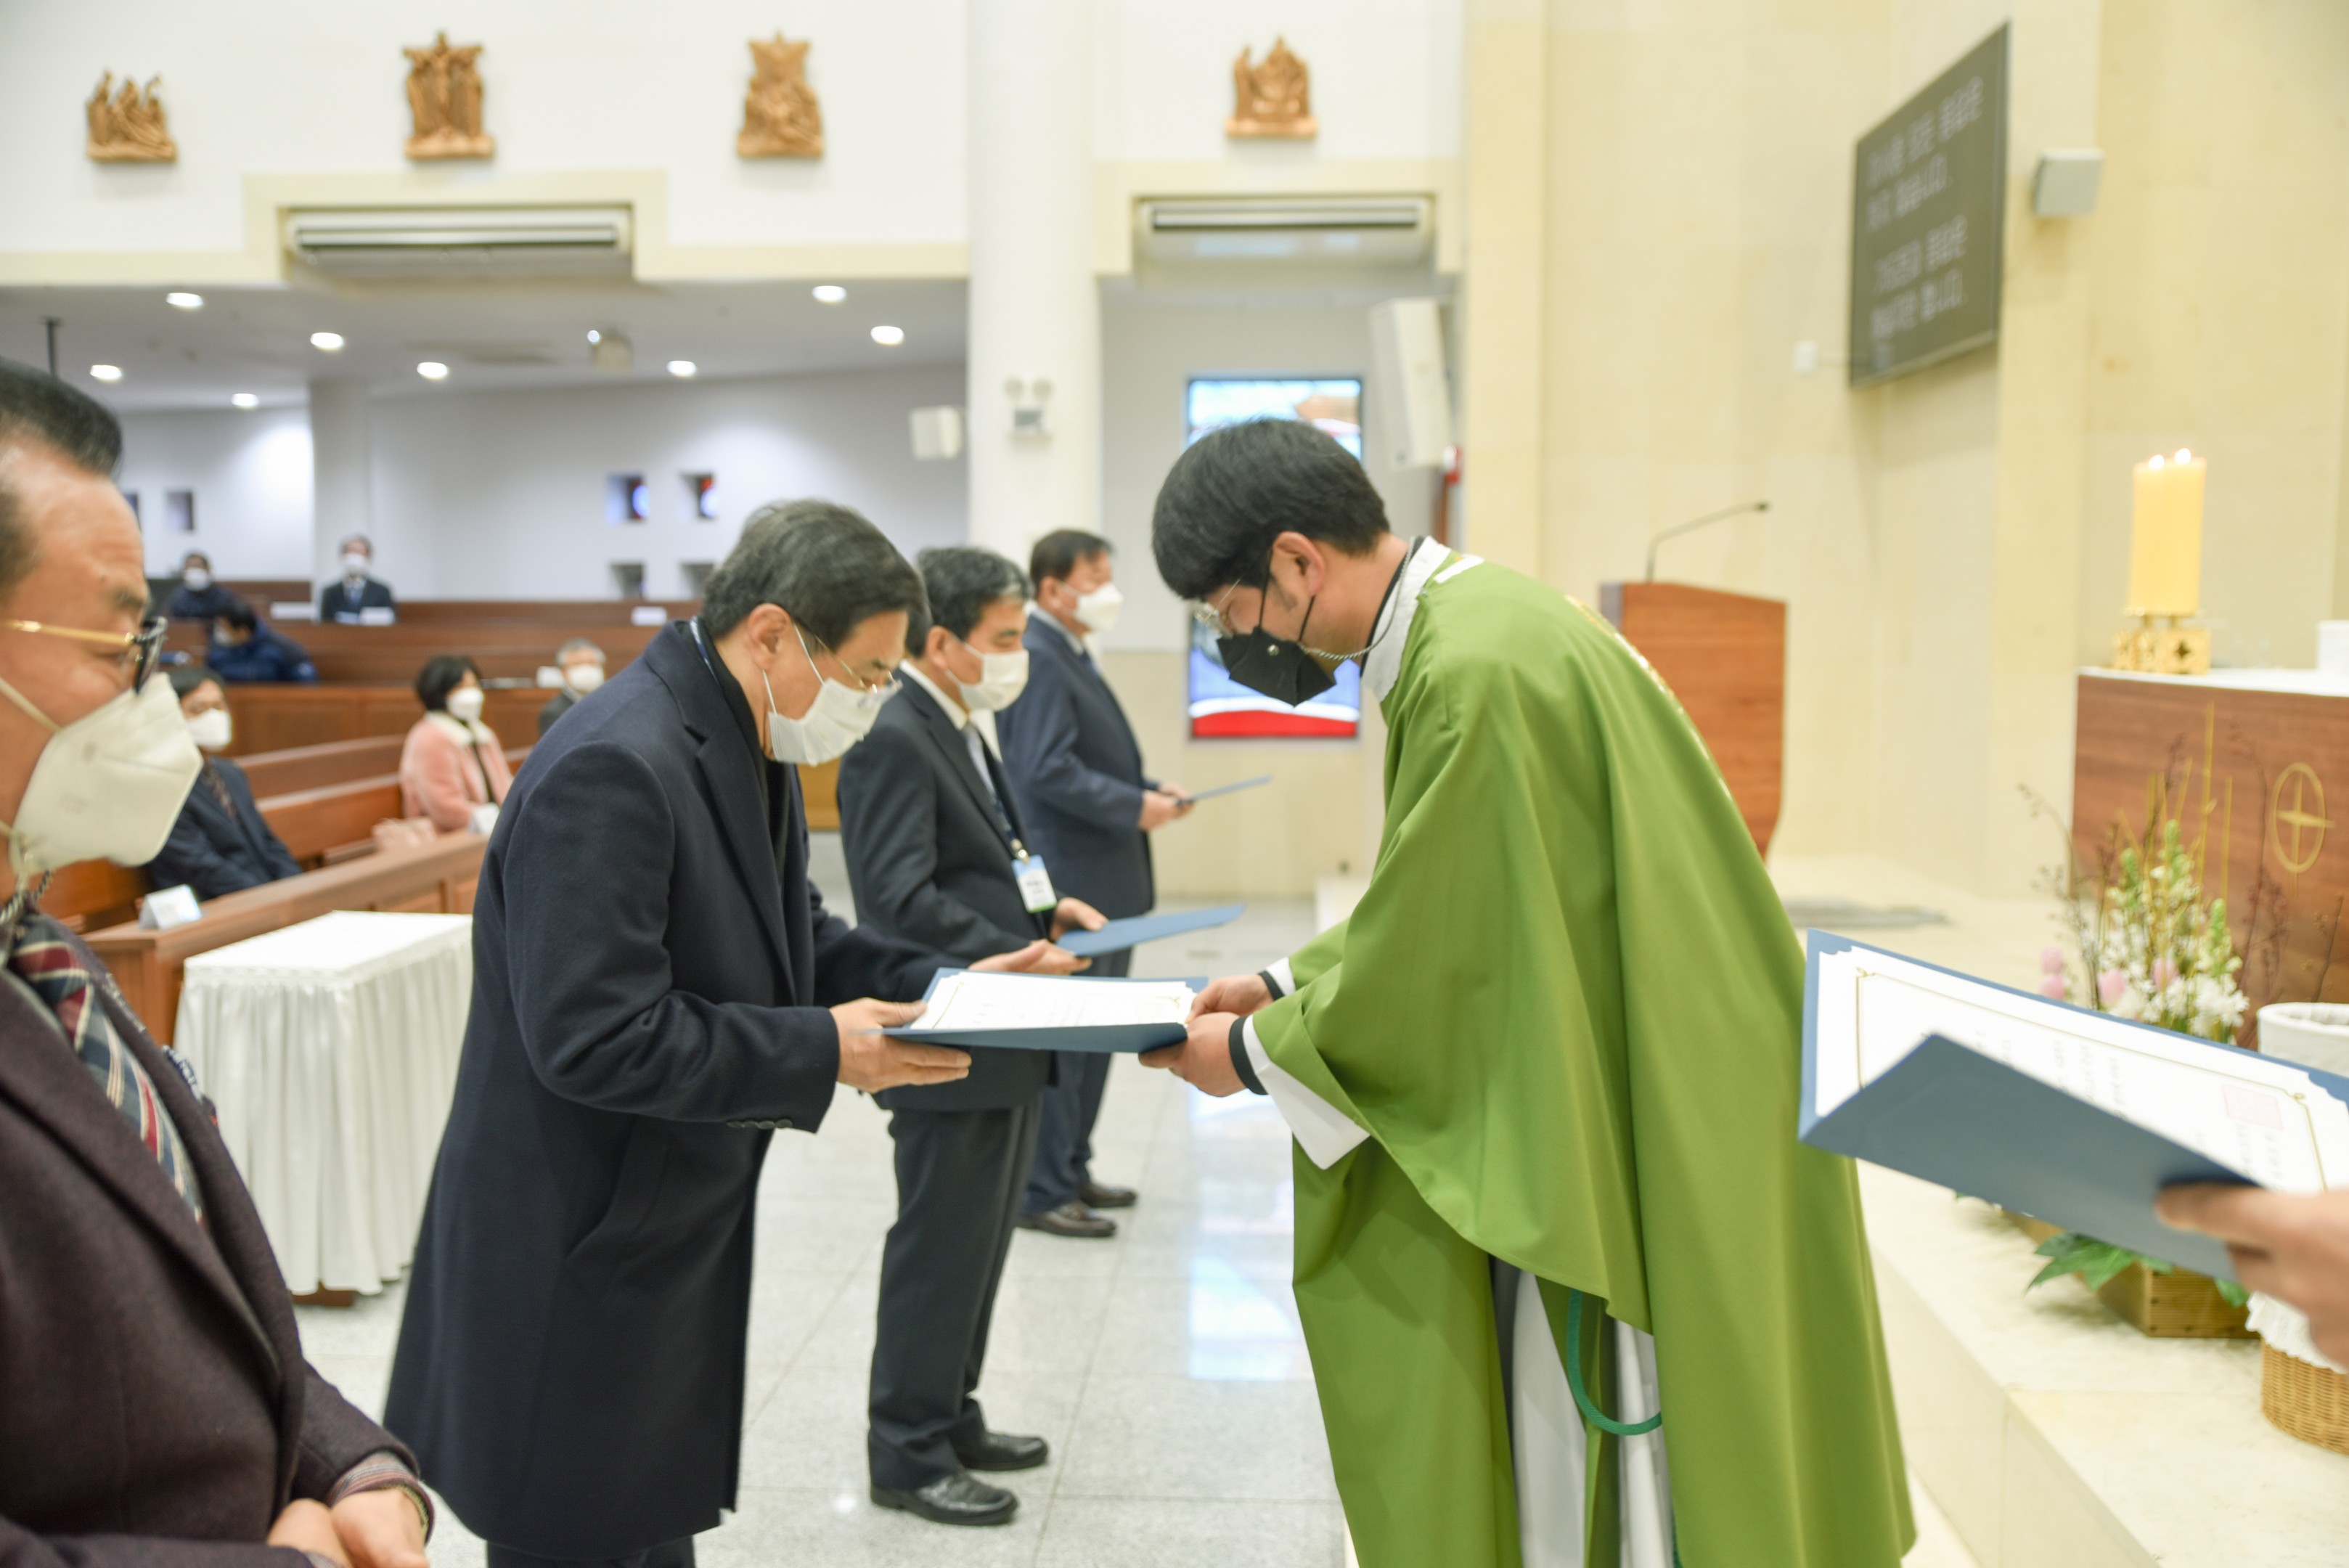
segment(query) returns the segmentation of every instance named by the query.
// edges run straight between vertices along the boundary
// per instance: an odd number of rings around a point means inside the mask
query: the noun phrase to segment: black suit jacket
[[[338,577],[323,590],[320,597],[319,619],[330,623],[345,619],[356,620],[361,608],[394,608],[394,596],[388,585],[369,576],[364,580],[357,598],[351,596],[344,580]]]
[[[180,1131],[203,1198],[208,1223],[201,1227],[124,1118],[103,1096],[41,999],[11,979],[0,979],[0,1563],[118,1565],[127,1568],[308,1568],[301,1554],[263,1544],[275,1516],[293,1497],[322,1500],[349,1467],[378,1449],[406,1450],[316,1374],[303,1358],[290,1300],[256,1210],[204,1108],[106,979],[101,1002]],[[101,976],[105,971],[85,947],[80,961]]]
[[[422,1225],[388,1400],[387,1423],[416,1447],[426,1478],[481,1536],[543,1557],[618,1557],[712,1527],[736,1497],[756,1183],[771,1134],[738,1123],[815,1129],[833,1100],[838,1037],[826,1006],[864,996],[918,998],[939,957],[850,927],[826,912],[807,878],[807,835],[796,774],[761,756],[740,688],[715,673],[681,621],[534,747],[504,805],[484,857],[474,906],[475,983],[456,1090]]]
[[[1029,913],[1013,871],[1006,827],[997,817],[963,733],[931,695],[909,680],[881,711],[870,734],[843,756],[837,788],[843,844],[859,922],[889,936],[919,943],[965,963],[1019,948],[1049,932],[1049,921]],[[890,1109],[968,1110],[1009,1107],[1033,1101],[1049,1080],[1050,1054],[1019,1050],[975,1051],[969,1075],[954,1083],[885,1091],[875,1098]],[[1025,841],[1026,830],[1001,771],[988,759],[1010,816],[1009,834]]]
[[[1099,671],[1040,611],[1033,613],[1024,642],[1031,656],[1029,684],[1019,699],[997,716],[1005,763],[1031,835],[1030,845],[1043,854],[1058,891],[1084,900],[1113,919],[1145,914],[1155,901],[1150,840],[1138,826],[1143,792],[1153,785],[1143,771],[1142,757],[1121,706]]]
[[[160,888],[188,884],[202,900],[301,874],[302,869],[260,814],[248,781],[235,762],[209,756],[204,763],[226,789],[231,804],[224,806],[208,781],[201,776],[187,797],[165,846],[147,868],[153,887]]]

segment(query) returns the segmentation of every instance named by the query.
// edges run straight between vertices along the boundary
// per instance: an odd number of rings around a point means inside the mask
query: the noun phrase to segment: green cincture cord
[[[1642,1436],[1660,1428],[1662,1417],[1661,1410],[1639,1423],[1620,1423],[1605,1415],[1589,1397],[1584,1381],[1580,1361],[1580,1334],[1584,1293],[1569,1287],[1565,1363],[1570,1393],[1584,1417],[1603,1431],[1618,1437]],[[1673,1553],[1674,1568],[1680,1568],[1681,1562],[1675,1541]]]
[[[1661,1410],[1639,1423],[1618,1422],[1603,1413],[1587,1392],[1580,1363],[1580,1335],[1584,1293],[1568,1288],[1566,1367],[1570,1392],[1584,1417],[1603,1431],[1618,1437],[1644,1435],[1659,1428],[1662,1418]]]

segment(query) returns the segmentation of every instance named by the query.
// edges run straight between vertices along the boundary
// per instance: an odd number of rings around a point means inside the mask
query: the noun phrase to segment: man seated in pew
[[[561,645],[556,651],[556,664],[563,675],[563,684],[542,708],[537,719],[538,734],[543,737],[553,724],[583,698],[601,686],[605,676],[605,655],[598,646],[585,638],[572,638]]]
[[[167,622],[141,618],[149,598],[138,525],[112,477],[120,452],[119,424],[100,404],[53,377],[0,359],[0,1560],[123,1568],[171,1563],[240,1568],[348,1564],[353,1568],[424,1568],[429,1506],[404,1448],[305,1364],[285,1285],[256,1210],[190,1075],[148,1035],[95,954],[33,902],[51,872],[86,858],[140,865],[162,844],[202,763],[167,683],[154,680]]]
[[[315,683],[319,676],[305,649],[259,617],[246,601],[233,597],[231,603],[215,616],[206,662],[221,680],[230,682],[274,683]]]
[[[391,624],[395,615],[395,600],[389,586],[371,576],[372,544],[364,535],[353,535],[343,541],[340,549],[341,578],[327,585],[321,594],[318,618],[326,624]]]
[[[426,711],[408,733],[399,770],[404,815],[429,819],[439,833],[490,832],[512,780],[499,738],[481,721],[485,697],[478,666],[467,656],[443,654],[428,660],[417,679],[414,689]]]
[[[238,599],[234,593],[213,578],[208,556],[200,551],[189,551],[183,558],[180,584],[168,601],[164,614],[171,619],[211,620]]]
[[[160,889],[186,884],[202,901],[300,874],[302,868],[262,815],[242,768],[217,753],[232,743],[232,719],[219,678],[203,665],[184,665],[171,670],[170,680],[191,739],[204,754],[202,772],[182,805],[164,847],[147,867],[151,885]]]

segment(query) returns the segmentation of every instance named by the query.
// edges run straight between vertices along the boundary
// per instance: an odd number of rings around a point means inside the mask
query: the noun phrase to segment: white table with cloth
[[[471,988],[471,919],[466,915],[340,911],[189,958],[178,1015],[176,1046],[191,1061],[217,1110],[221,1132],[253,1195],[291,1291],[298,1296],[324,1289],[375,1294],[409,1264],[454,1085]]]

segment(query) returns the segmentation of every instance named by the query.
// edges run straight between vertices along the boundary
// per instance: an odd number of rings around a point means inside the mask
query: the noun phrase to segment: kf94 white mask
[[[564,672],[564,683],[574,692],[583,696],[599,688],[605,679],[603,666],[585,661],[569,666]]]
[[[805,715],[796,720],[784,715],[776,706],[770,680],[761,673],[770,709],[768,748],[771,758],[779,763],[815,766],[841,756],[869,732],[894,687],[864,692],[825,677],[817,670],[803,639],[800,639],[801,653],[819,680],[818,694]]]
[[[341,565],[347,576],[356,580],[367,575],[371,563],[370,556],[357,553],[350,553],[341,556]]]
[[[459,688],[449,692],[445,700],[446,710],[451,717],[469,724],[478,720],[483,710],[486,693],[479,688]]]
[[[0,691],[49,732],[50,739],[38,755],[14,824],[0,823],[6,837],[12,867],[20,877],[50,871],[78,861],[101,857],[127,866],[144,865],[161,850],[203,762],[168,680],[152,679],[139,691],[125,691],[74,722],[60,727],[13,687],[0,680]]]
[[[190,737],[201,750],[210,752],[224,751],[231,743],[233,739],[233,722],[230,711],[224,707],[212,709],[187,720]]]
[[[980,653],[982,674],[980,681],[975,684],[956,680],[964,701],[974,711],[989,711],[1004,710],[1020,696],[1029,680],[1029,652],[1023,649],[1006,652]]]
[[[1106,635],[1115,625],[1124,601],[1122,593],[1113,583],[1106,583],[1078,597],[1076,607],[1076,617],[1089,631],[1096,635]]]

